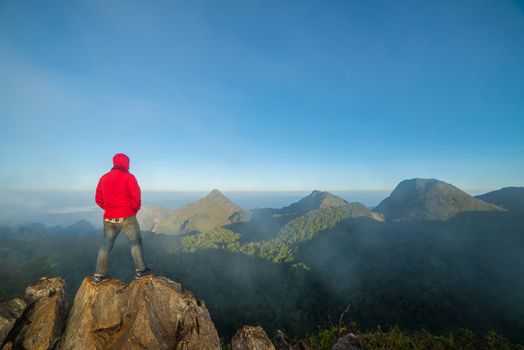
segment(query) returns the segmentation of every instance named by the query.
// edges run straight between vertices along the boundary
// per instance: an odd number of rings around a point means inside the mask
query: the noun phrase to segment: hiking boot
[[[149,276],[153,274],[152,270],[148,268],[143,269],[145,270],[140,271],[136,271],[135,276],[135,280],[138,280],[142,278],[142,277]]]
[[[95,275],[92,277],[91,284],[94,285],[100,285],[101,283],[110,279],[109,276],[99,276]]]

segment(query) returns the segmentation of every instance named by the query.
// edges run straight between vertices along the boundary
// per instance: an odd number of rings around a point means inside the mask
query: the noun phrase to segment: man
[[[138,279],[152,273],[146,266],[144,262],[140,230],[136,215],[141,206],[141,191],[136,179],[129,171],[129,166],[130,160],[125,154],[119,153],[113,157],[113,163],[114,167],[100,178],[96,191],[95,201],[104,211],[103,221],[104,229],[104,241],[101,246],[98,253],[96,271],[91,282],[96,286],[108,278],[107,275],[109,255],[113,247],[118,234],[123,231],[131,246],[131,251],[136,271],[135,278]]]

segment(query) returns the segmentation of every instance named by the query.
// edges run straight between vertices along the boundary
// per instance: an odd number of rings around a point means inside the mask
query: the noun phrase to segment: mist
[[[0,224],[21,224],[35,222],[42,223],[47,226],[54,226],[58,225],[67,226],[82,220],[86,221],[97,227],[101,226],[102,211],[94,204],[94,191],[15,191],[1,190],[0,195]],[[234,202],[244,209],[267,208],[279,208],[289,205],[307,195],[311,191],[225,191],[224,193]],[[162,206],[173,210],[202,198],[208,192],[200,191],[142,191],[142,202],[147,205]],[[388,191],[335,191],[340,197],[350,201],[356,201],[361,202],[371,208],[375,206],[387,195]]]

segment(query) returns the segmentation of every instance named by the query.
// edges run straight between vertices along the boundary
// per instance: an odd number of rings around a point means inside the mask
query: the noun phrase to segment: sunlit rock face
[[[59,349],[61,349],[175,349],[221,349],[217,332],[203,302],[196,300],[191,293],[182,289],[181,285],[166,278],[150,276],[125,284],[117,280],[108,280],[97,286],[90,284],[90,278],[85,278],[77,293]]]

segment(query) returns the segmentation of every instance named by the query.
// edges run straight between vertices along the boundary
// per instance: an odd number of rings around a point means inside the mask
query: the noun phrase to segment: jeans
[[[108,269],[108,263],[109,255],[114,245],[116,239],[121,230],[123,231],[131,246],[131,254],[135,265],[136,271],[144,271],[146,268],[143,256],[142,242],[140,232],[140,228],[135,215],[124,219],[121,223],[103,222],[104,226],[104,241],[101,246],[98,253],[96,270],[95,275],[101,277],[106,276]]]

